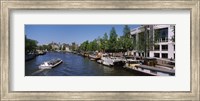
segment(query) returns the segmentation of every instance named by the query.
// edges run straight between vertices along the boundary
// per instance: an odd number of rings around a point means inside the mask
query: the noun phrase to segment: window
[[[160,54],[158,53],[154,53],[154,57],[160,58]]]
[[[154,48],[155,51],[159,51],[160,49],[160,45],[155,45]]]
[[[159,41],[164,42],[168,42],[168,38],[167,40],[168,36],[168,28],[162,28],[164,29],[159,29],[159,35],[161,40]]]
[[[162,51],[168,51],[168,45],[162,45]]]
[[[168,58],[168,54],[166,53],[162,53],[162,58]]]
[[[168,28],[162,28],[164,29],[160,29],[160,33],[162,37],[168,37]]]

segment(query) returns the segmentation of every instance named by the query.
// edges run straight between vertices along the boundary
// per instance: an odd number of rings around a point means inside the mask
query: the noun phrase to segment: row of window
[[[163,51],[168,51],[168,45],[161,45],[162,52]],[[154,48],[155,51],[159,51],[160,49],[160,45],[155,45]]]
[[[161,45],[162,52],[163,51],[168,51],[168,45]],[[155,51],[159,51],[160,49],[160,45],[155,45],[154,48]],[[174,46],[174,52],[175,50],[175,44]]]
[[[162,53],[161,56],[162,57],[160,57],[160,53],[154,53],[154,57],[160,58],[164,58],[168,58],[168,54],[166,53]],[[174,55],[174,60],[175,58],[175,53]]]
[[[168,54],[166,53],[162,53],[161,56],[161,58],[168,58]],[[154,53],[154,57],[160,58],[160,53]]]

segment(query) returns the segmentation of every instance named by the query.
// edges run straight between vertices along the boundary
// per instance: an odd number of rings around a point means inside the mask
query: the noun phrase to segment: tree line
[[[36,40],[28,39],[25,35],[25,53],[28,53],[32,52],[32,53],[36,51],[37,45],[38,42]]]
[[[125,25],[123,31],[123,35],[118,37],[118,33],[117,35],[115,28],[113,26],[111,30],[110,29],[109,37],[107,33],[104,34],[103,37],[99,37],[90,42],[87,40],[82,43],[79,48],[79,51],[94,51],[111,52],[124,52],[128,50],[133,50],[135,47],[135,39],[131,37],[130,28],[128,25]]]

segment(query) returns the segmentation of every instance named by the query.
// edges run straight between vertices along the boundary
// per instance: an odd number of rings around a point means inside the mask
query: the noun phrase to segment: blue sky
[[[123,35],[123,31],[124,25],[25,25],[25,33],[27,37],[28,38],[32,39],[37,40],[39,45],[46,44],[53,42],[62,43],[66,43],[70,44],[73,42],[75,42],[79,44],[87,40],[91,41],[99,37],[103,37],[104,33],[107,33],[108,35],[109,36],[111,28],[114,26],[118,35],[119,36]],[[127,25],[132,29],[137,27],[140,25]]]

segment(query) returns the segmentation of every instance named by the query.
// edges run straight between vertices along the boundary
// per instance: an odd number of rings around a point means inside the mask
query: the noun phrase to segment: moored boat
[[[125,63],[124,59],[120,57],[116,57],[110,56],[107,54],[102,54],[101,57],[101,59],[96,61],[99,63],[102,63],[103,65],[110,66],[124,66],[125,64]]]
[[[100,56],[94,55],[89,55],[90,60],[97,60],[101,59]]]
[[[97,63],[101,63],[99,64],[103,63],[103,60],[99,59],[98,61],[97,59]]]
[[[109,54],[102,54],[101,61],[102,59],[102,64],[108,66],[113,66],[113,60],[107,55]]]
[[[144,60],[142,64],[141,65],[141,61],[137,60],[127,59],[127,62],[125,66],[124,66],[125,68],[133,70],[139,72],[150,75],[159,76],[171,76],[175,75],[175,70],[171,68],[169,68],[165,66],[161,66],[157,65],[157,61],[156,58],[144,58]]]
[[[50,69],[60,64],[61,62],[62,64],[62,60],[60,59],[51,59],[53,60],[43,62],[39,67],[39,69]]]
[[[141,64],[141,62],[139,60],[127,59],[126,64],[125,63],[124,68],[135,71],[139,73],[148,74],[146,75],[151,75],[155,76],[155,74],[151,73],[150,70],[145,70],[147,69],[140,68]]]
[[[158,76],[174,76],[175,74],[175,70],[173,69],[168,69],[160,67],[155,66],[157,67],[155,67],[146,65],[139,65],[137,66],[136,66],[135,70],[148,74]]]
[[[123,66],[125,67],[133,69],[137,66],[141,65],[141,64],[139,60],[127,59],[126,62],[127,63]]]
[[[113,65],[116,66],[120,66],[120,67],[125,65],[125,62],[123,58],[119,57],[111,57],[111,58],[113,61]]]

